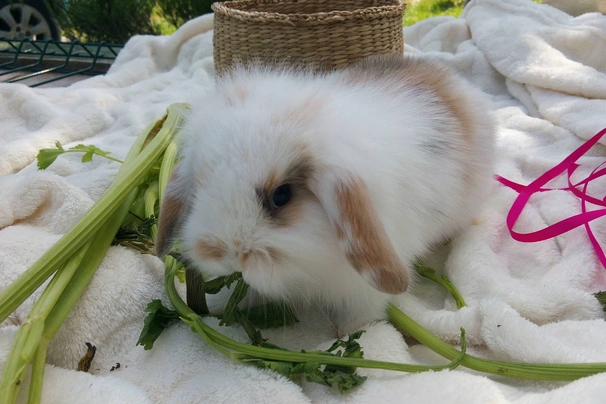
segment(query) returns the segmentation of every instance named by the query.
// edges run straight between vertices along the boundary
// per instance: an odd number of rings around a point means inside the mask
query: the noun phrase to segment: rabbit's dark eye
[[[290,201],[292,195],[291,184],[283,184],[276,188],[273,194],[271,201],[272,208],[275,209],[279,208],[285,205]]]

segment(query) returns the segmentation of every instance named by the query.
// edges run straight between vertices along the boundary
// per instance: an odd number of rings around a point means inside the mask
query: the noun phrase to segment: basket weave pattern
[[[270,63],[274,65],[304,65],[323,70],[339,69],[366,57],[379,54],[403,54],[403,35],[402,18],[406,5],[397,0],[243,0],[213,4],[214,16],[214,29],[213,38],[215,71],[218,75],[230,69],[233,65],[254,62]]]

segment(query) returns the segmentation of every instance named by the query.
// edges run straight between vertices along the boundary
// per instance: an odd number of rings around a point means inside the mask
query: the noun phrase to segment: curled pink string
[[[606,215],[606,209],[598,209],[587,212],[587,203],[606,207],[606,198],[598,199],[587,194],[587,189],[590,182],[599,177],[606,175],[606,161],[598,166],[587,178],[575,184],[570,179],[579,165],[575,162],[592,147],[606,134],[606,127],[598,133],[577,149],[557,165],[526,186],[513,182],[498,175],[494,177],[502,184],[511,188],[519,193],[508,213],[506,222],[511,235],[515,240],[523,242],[536,242],[555,237],[580,226],[584,226],[591,242],[603,267],[606,268],[606,256],[601,246],[598,242],[591,229],[589,223],[594,220]],[[537,192],[544,192],[552,190],[569,190],[581,200],[581,213],[562,220],[543,229],[528,233],[515,232],[514,227],[530,197]],[[543,188],[547,183],[564,172],[568,174],[568,188]]]

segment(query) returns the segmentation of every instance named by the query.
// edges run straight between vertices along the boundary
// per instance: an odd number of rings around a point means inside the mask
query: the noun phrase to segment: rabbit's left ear
[[[350,263],[370,285],[384,293],[397,294],[405,292],[408,286],[409,278],[408,268],[401,261],[395,251],[371,202],[366,185],[362,179],[355,175],[344,172],[338,172],[328,169],[312,185],[312,190],[326,211],[337,236],[344,244],[346,257]]]

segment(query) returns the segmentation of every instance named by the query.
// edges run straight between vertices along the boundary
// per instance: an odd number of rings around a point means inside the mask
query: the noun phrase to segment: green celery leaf
[[[43,170],[47,168],[55,161],[57,157],[65,152],[64,148],[62,146],[59,141],[55,142],[56,149],[44,149],[40,150],[37,156],[37,166],[39,170]]]
[[[594,295],[598,300],[602,306],[604,311],[606,311],[606,291],[601,291],[594,294]]]
[[[305,379],[309,382],[325,385],[330,387],[333,383],[329,383],[327,379],[328,379],[329,376],[335,376],[332,374],[326,374],[320,370],[318,368],[317,370],[313,372],[305,373]]]
[[[93,154],[94,154],[92,150],[91,151],[87,151],[84,155],[83,153],[82,160],[80,160],[84,163],[93,161],[92,160]]]
[[[225,286],[229,287],[236,280],[241,279],[241,273],[235,273],[228,276],[223,276],[219,277],[209,280],[205,280],[204,285],[205,293],[210,294],[216,294],[220,292]]]
[[[354,374],[337,374],[326,371],[321,371],[319,369],[312,373],[305,373],[305,379],[309,382],[316,383],[328,386],[336,385],[342,395],[343,394],[360,385],[367,379],[367,377]]]
[[[325,373],[324,380],[325,378],[325,383],[329,386],[336,384],[338,389],[341,394],[343,394],[356,387],[362,384],[367,378],[367,377],[354,374],[333,374]]]
[[[292,367],[291,373],[293,376],[297,374],[312,374],[316,372],[319,368],[320,367],[320,363],[312,362],[309,362],[305,363],[300,363]]]
[[[238,308],[235,308],[233,313],[235,321],[237,321],[243,328],[247,334],[253,345],[261,346],[265,341],[262,336],[260,332],[255,327]]]
[[[242,275],[241,273],[235,273],[225,277],[225,286],[229,288],[235,281],[244,283],[243,282]],[[246,293],[246,291],[245,291],[243,296],[241,297],[244,297]]]
[[[81,152],[85,153],[82,158],[82,162],[88,162],[92,161],[92,158],[95,154],[99,156],[106,157],[111,153],[103,150],[93,145],[78,144],[74,147],[68,149],[68,151],[75,152]]]
[[[288,378],[292,378],[291,371],[293,367],[293,363],[278,361],[259,360],[254,362],[257,367],[270,369]]]
[[[144,320],[144,325],[136,345],[143,345],[145,350],[151,350],[155,341],[166,327],[174,320],[178,319],[179,317],[178,313],[165,307],[160,300],[153,300],[146,307],[145,311],[149,313]]]
[[[220,326],[226,325],[229,326],[233,324],[236,320],[236,316],[235,311],[238,310],[237,306],[241,301],[245,297],[248,290],[248,286],[243,280],[240,276],[237,280],[236,285],[228,301],[225,309],[221,317]]]
[[[349,335],[347,341],[337,340],[326,352],[332,352],[339,348],[343,348],[343,350],[335,352],[336,356],[350,357],[355,358],[363,358],[363,352],[360,345],[357,341],[365,331],[363,330],[359,330]],[[334,373],[338,371],[347,374],[352,375],[356,372],[356,367],[351,367],[332,365],[327,365],[324,371]]]
[[[112,160],[119,161],[111,157],[108,157],[111,153],[100,149],[93,145],[89,145],[79,144],[66,150],[62,146],[59,141],[55,141],[55,149],[43,149],[38,153],[37,160],[37,165],[39,170],[45,169],[53,163],[59,155],[68,152],[83,152],[82,161],[84,163],[92,161],[93,155],[96,155],[112,159]]]

